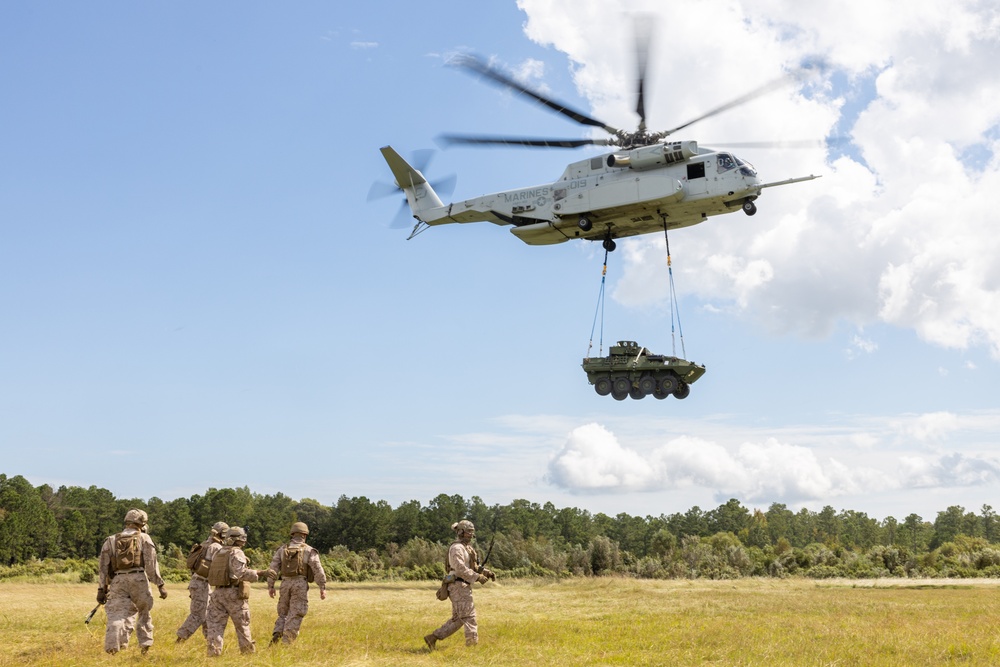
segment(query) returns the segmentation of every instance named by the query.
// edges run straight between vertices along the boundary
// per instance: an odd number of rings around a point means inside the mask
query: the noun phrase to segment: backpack
[[[186,567],[193,573],[197,573],[204,549],[204,543],[197,543],[192,545],[186,558]]]
[[[231,585],[229,569],[229,559],[231,548],[227,547],[223,547],[216,554],[211,562],[207,576],[208,582],[211,586],[227,586]]]
[[[308,583],[314,580],[313,572],[308,566],[308,562],[309,547],[304,544],[289,544],[285,545],[282,555],[281,562],[281,577],[301,576],[305,574]]]
[[[141,543],[141,533],[138,531],[129,535],[122,533],[117,534],[114,541],[113,568],[115,572],[126,570],[134,569],[143,567]]]

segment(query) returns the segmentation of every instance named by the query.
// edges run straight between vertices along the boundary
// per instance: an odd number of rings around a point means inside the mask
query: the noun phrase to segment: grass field
[[[103,654],[104,613],[101,609],[88,627],[82,621],[94,604],[95,586],[64,583],[0,583],[0,665],[83,665],[102,664],[197,665],[494,665],[506,667],[549,665],[797,665],[1000,665],[1000,581],[941,580],[817,581],[803,580],[663,581],[600,578],[557,581],[519,581],[488,585],[476,593],[481,645],[466,649],[460,631],[428,653],[421,638],[450,616],[450,604],[434,599],[435,583],[333,584],[324,602],[313,589],[302,636],[294,647],[267,647],[276,607],[262,587],[255,587],[251,600],[257,655],[241,657],[230,625],[223,657],[209,660],[200,634],[177,646],[174,633],[187,614],[186,588],[169,584],[170,597],[154,606],[155,644],[148,656],[140,656],[135,640],[126,652],[113,656]]]

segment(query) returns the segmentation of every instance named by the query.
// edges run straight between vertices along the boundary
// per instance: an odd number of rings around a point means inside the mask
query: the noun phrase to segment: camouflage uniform
[[[446,562],[449,578],[455,579],[447,585],[448,594],[452,604],[452,617],[431,634],[424,637],[425,642],[432,651],[437,641],[447,638],[460,628],[464,628],[466,646],[475,646],[478,642],[478,630],[476,612],[472,595],[472,584],[483,583],[496,576],[484,567],[482,573],[477,572],[477,557],[475,549],[470,545],[474,532],[474,527],[471,522],[464,520],[451,526],[458,534],[458,539],[449,546]]]
[[[193,570],[188,587],[190,602],[189,616],[176,632],[178,642],[184,642],[200,628],[207,640],[208,635],[206,621],[207,611],[210,599],[210,587],[206,577]],[[229,526],[222,522],[218,522],[213,526],[210,538],[202,543],[201,559],[207,566],[222,548],[222,541]]]
[[[286,574],[282,569],[282,561],[287,547],[304,546],[306,558],[305,567],[312,572],[313,578],[320,590],[321,599],[325,599],[326,581],[325,572],[321,564],[318,551],[304,542],[309,528],[304,523],[298,522],[293,525],[293,530],[300,528],[306,532],[295,531],[289,544],[279,547],[274,554],[269,569],[281,575],[282,582],[277,610],[277,616],[272,635],[272,645],[280,639],[285,644],[290,644],[297,639],[302,621],[308,610],[308,578],[306,574]],[[273,598],[275,594],[274,586],[275,578],[268,578],[269,595]]]
[[[232,619],[241,653],[247,654],[255,652],[255,644],[250,633],[250,624],[251,618],[248,600],[242,597],[240,582],[256,582],[260,578],[267,576],[267,570],[255,570],[247,567],[247,559],[242,549],[247,537],[240,528],[231,528],[226,541],[227,545],[216,554],[215,558],[228,558],[229,585],[216,586],[212,592],[207,612],[207,625],[208,656],[212,657],[221,655],[223,647],[223,636],[228,620]],[[242,539],[234,539],[234,530],[242,534]]]
[[[160,597],[165,598],[167,594],[159,570],[155,546],[150,537],[141,530],[146,522],[146,513],[139,510],[130,510],[126,515],[126,525],[122,532],[108,537],[103,543],[99,558],[99,584],[98,603],[104,601],[107,618],[107,625],[104,644],[105,652],[115,653],[128,646],[133,624],[140,645],[145,653],[153,643],[153,625],[150,612],[154,601],[149,589],[149,582],[153,582],[159,589]],[[118,540],[132,537],[139,533],[140,562],[136,567],[121,569],[117,567],[115,555]],[[137,613],[137,619],[133,622],[132,617]]]

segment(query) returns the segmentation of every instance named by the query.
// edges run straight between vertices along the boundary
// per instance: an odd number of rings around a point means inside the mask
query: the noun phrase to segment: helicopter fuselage
[[[442,204],[419,172],[401,173],[399,163],[408,167],[390,147],[383,148],[383,152],[418,221],[431,226],[456,223],[489,222],[510,227],[513,234],[529,245],[550,245],[573,239],[606,240],[663,231],[665,224],[671,229],[695,225],[713,216],[742,210],[750,216],[757,210],[754,201],[765,187],[816,178],[812,176],[768,184],[762,183],[752,165],[727,152],[700,149],[694,141],[663,143],[599,155],[569,164],[560,179],[553,183],[495,193],[448,204]]]

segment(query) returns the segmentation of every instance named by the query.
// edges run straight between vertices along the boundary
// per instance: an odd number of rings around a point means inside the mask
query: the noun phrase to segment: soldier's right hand
[[[98,588],[96,600],[99,605],[102,605],[106,603],[107,595],[107,588]]]
[[[479,574],[477,578],[477,582],[481,584],[485,584],[488,579],[487,578],[484,574]]]
[[[276,592],[274,588],[269,588],[268,591],[269,596],[272,598],[274,598],[276,594]]]

